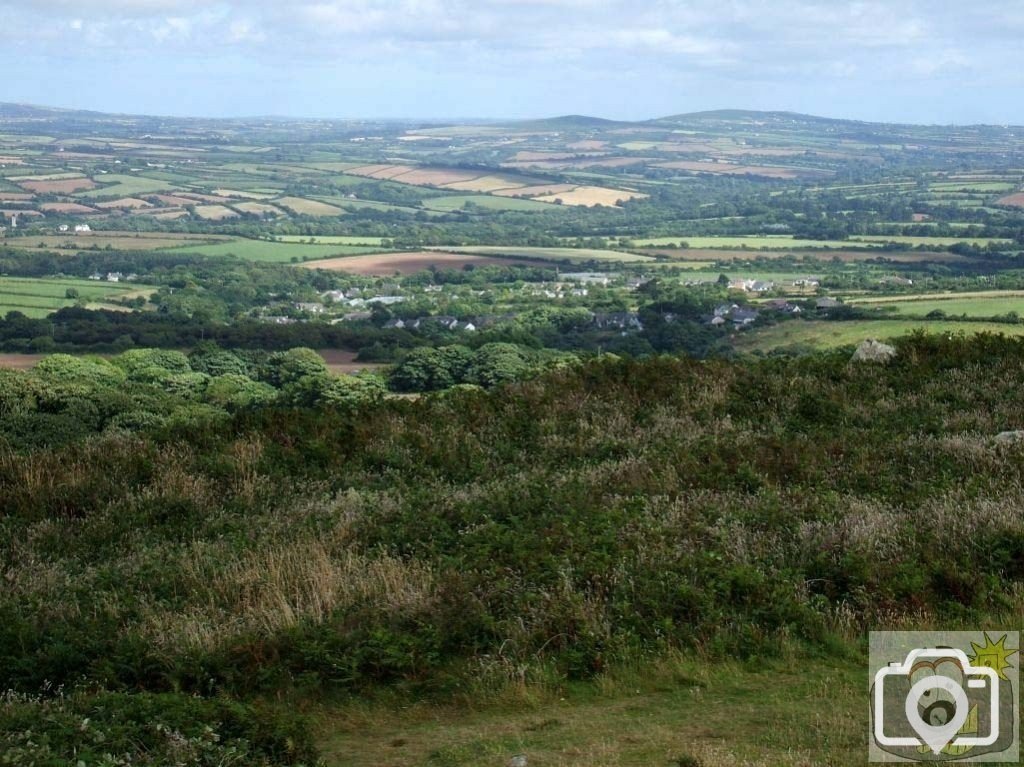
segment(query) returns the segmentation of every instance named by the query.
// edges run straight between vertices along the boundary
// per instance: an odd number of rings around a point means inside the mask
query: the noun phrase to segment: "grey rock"
[[[510,758],[507,763],[507,767],[527,767],[528,763],[527,755],[517,754]]]
[[[996,444],[1016,444],[1024,442],[1024,430],[1016,430],[1012,431],[1004,431],[995,436],[994,440]]]
[[[891,346],[880,342],[874,339],[868,339],[861,343],[852,356],[851,361],[858,362],[887,363],[896,357],[897,353],[896,349]]]

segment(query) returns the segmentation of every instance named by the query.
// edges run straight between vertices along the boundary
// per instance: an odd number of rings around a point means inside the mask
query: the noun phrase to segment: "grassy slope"
[[[232,242],[193,246],[176,246],[174,250],[211,256],[225,256],[232,255],[248,260],[278,263],[287,263],[295,259],[301,261],[347,255],[356,255],[380,252],[378,247],[337,244],[313,244],[285,243],[257,240],[240,240]]]
[[[147,290],[146,286],[135,283],[110,283],[103,281],[96,281],[73,279],[46,279],[2,277],[0,281],[0,316],[14,309],[34,318],[43,317],[60,308],[74,305],[77,300],[65,298],[67,288],[74,288],[79,291],[81,297],[95,301],[120,296],[142,290]]]
[[[707,663],[697,659],[680,659],[639,675],[614,673],[593,682],[544,690],[525,690],[516,698],[481,705],[441,706],[417,704],[399,709],[381,705],[351,705],[328,711],[321,717],[320,747],[329,766],[360,767],[434,765],[449,767],[504,764],[512,754],[526,754],[530,765],[645,767],[678,764],[689,755],[705,767],[752,766],[779,767],[827,763],[836,767],[862,765],[866,757],[866,727],[863,692],[866,661],[841,659],[827,661],[797,658],[753,663]]]
[[[741,336],[737,344],[738,348],[745,351],[765,351],[794,344],[825,348],[857,344],[868,338],[887,339],[899,337],[920,329],[933,333],[953,334],[960,333],[971,335],[984,332],[997,333],[1014,336],[1024,335],[1024,325],[980,322],[901,320],[872,320],[840,322],[795,320],[781,323],[771,327],[750,331]]]
[[[1011,312],[1024,313],[1024,295],[1001,295],[995,294],[991,296],[960,296],[952,295],[940,298],[920,299],[908,296],[905,300],[876,302],[863,301],[857,304],[861,307],[887,309],[895,314],[922,317],[930,312],[938,310],[954,316],[965,315],[971,317],[993,317]]]

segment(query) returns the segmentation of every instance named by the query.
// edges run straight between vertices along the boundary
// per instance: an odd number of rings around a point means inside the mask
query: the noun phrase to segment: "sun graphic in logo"
[[[995,641],[985,632],[985,645],[980,645],[972,641],[971,646],[973,654],[970,658],[972,666],[987,667],[996,671],[1001,680],[1009,680],[1005,671],[1013,666],[1009,661],[1010,657],[1017,653],[1015,649],[1008,649],[1005,645],[1007,634]]]

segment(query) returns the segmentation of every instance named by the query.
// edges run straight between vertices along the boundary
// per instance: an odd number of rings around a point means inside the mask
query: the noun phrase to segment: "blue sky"
[[[504,118],[580,113],[620,119],[639,119],[714,108],[783,109],[837,117],[905,122],[1024,124],[1024,0],[896,0],[849,2],[833,0],[349,0],[0,0],[0,100],[136,113],[215,116],[274,115],[323,117]]]

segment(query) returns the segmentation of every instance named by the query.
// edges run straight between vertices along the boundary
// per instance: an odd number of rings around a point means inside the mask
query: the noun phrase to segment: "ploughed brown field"
[[[502,266],[516,265],[539,266],[541,262],[530,260],[438,252],[434,251],[411,252],[330,258],[304,262],[300,265],[305,268],[339,271],[368,276],[388,276],[396,273],[411,274],[428,269],[432,266],[442,269],[459,269],[470,264],[477,266],[497,265]]]
[[[1021,192],[1004,197],[998,200],[996,204],[1007,206],[1024,207],[1024,192]]]
[[[358,372],[379,369],[386,365],[375,363],[356,362],[357,353],[345,350],[329,349],[323,349],[317,351],[324,360],[330,372],[336,375],[350,374]]]
[[[37,354],[0,353],[0,369],[5,369],[26,370],[31,368],[45,357],[45,355]]]
[[[74,179],[42,180],[20,182],[20,186],[29,191],[41,194],[71,194],[78,191],[94,189],[98,184],[87,178]]]

